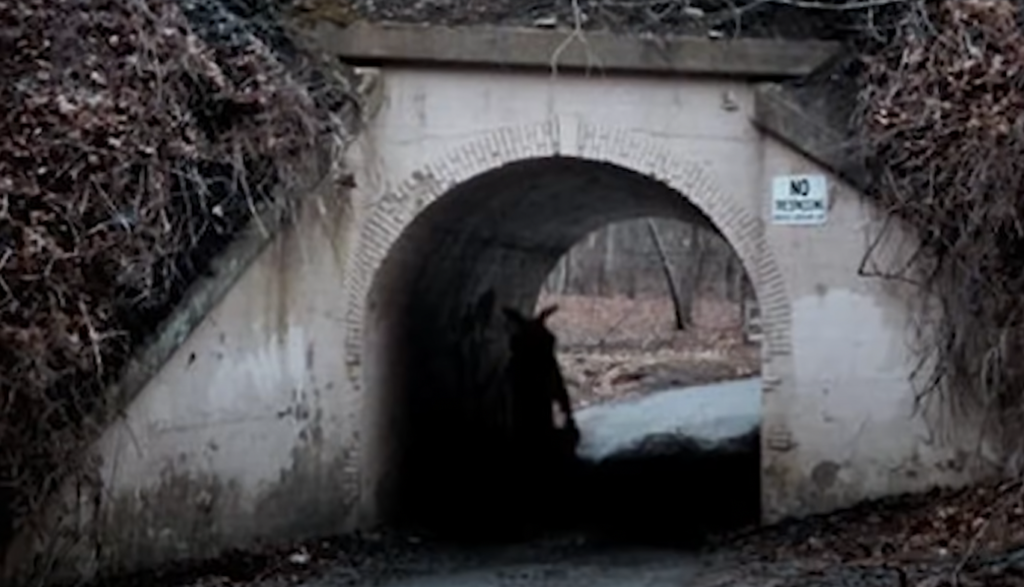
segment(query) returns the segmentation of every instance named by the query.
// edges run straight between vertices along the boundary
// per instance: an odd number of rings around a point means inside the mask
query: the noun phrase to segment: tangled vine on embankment
[[[102,422],[98,419],[106,409],[103,392],[129,356],[154,329],[214,254],[262,203],[271,204],[270,188],[288,181],[289,167],[313,149],[323,130],[310,96],[298,88],[264,44],[252,42],[210,46],[198,36],[172,0],[77,0],[71,3],[48,0],[0,0],[0,327],[0,554],[16,529],[71,470]]]
[[[920,251],[899,275],[918,284],[941,307],[929,348],[933,377],[924,391],[949,390],[944,396],[958,410],[984,410],[994,424],[1019,418],[1024,407],[1024,32],[1017,23],[1018,7],[1009,0],[950,0],[917,4],[906,12],[888,46],[866,59],[857,126],[877,180],[875,193],[884,209],[911,227],[920,240]]]

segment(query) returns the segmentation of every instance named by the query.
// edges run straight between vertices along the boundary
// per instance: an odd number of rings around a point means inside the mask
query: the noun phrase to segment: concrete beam
[[[850,140],[841,129],[837,129],[812,115],[789,94],[787,89],[777,84],[761,84],[756,89],[752,121],[756,126],[834,173],[862,192],[866,191],[870,184],[870,177],[862,161],[856,157]]]
[[[585,32],[584,41],[572,38],[569,31],[500,27],[447,27],[389,23],[357,23],[344,28],[325,20],[306,21],[299,27],[319,48],[352,64],[378,64],[394,63],[550,70],[555,65],[562,70],[590,70],[608,72],[697,75],[754,78],[783,78],[805,76],[841,50],[839,43],[821,41],[794,41],[753,39],[715,40],[697,37],[665,37],[622,35],[605,32]]]

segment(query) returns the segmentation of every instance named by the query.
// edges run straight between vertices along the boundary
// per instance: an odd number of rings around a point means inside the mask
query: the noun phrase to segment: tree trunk
[[[701,295],[707,271],[708,250],[707,241],[701,228],[694,224],[692,228],[691,254],[694,258],[690,279],[691,281],[691,297],[694,301]],[[692,323],[692,315],[694,302],[691,301],[690,318]]]
[[[667,257],[657,228],[652,220],[647,220],[647,227],[660,262],[673,304],[676,330],[684,330],[689,324],[689,319],[692,313],[692,297],[687,301],[685,307],[678,290],[674,273]]]
[[[728,300],[733,303],[743,303],[743,299],[746,294],[745,290],[746,272],[740,260],[734,255],[730,255],[730,257],[728,265],[730,269],[728,279]]]

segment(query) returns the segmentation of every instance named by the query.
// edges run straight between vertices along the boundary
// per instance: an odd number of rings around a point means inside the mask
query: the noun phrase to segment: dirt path
[[[328,542],[297,547],[290,552],[263,553],[259,560],[249,560],[243,555],[225,559],[205,569],[182,570],[176,573],[149,574],[101,582],[104,587],[351,587],[357,586],[408,587],[626,587],[634,586],[665,587],[687,585],[713,567],[714,557],[679,550],[605,545],[577,537],[566,537],[538,540],[515,545],[472,547],[447,545],[391,537],[332,544]]]
[[[695,587],[944,587],[955,574],[962,587],[1024,587],[1024,487],[1019,483],[995,483],[961,490],[936,491],[929,495],[889,499],[837,513],[784,524],[740,535],[718,537],[701,552],[615,545],[574,537],[556,538],[503,547],[457,547],[404,536],[365,536],[316,541],[246,554],[235,554],[199,567],[166,570],[101,582],[102,587],[339,587],[357,586],[406,587],[601,587],[606,586]]]
[[[434,557],[428,569],[422,564],[404,569],[392,569],[386,577],[376,577],[360,584],[387,587],[674,587],[689,584],[706,569],[704,559],[696,555],[650,549],[608,549],[547,544],[539,547],[524,546],[500,552],[481,553],[476,560],[463,560],[458,564],[440,562]],[[326,577],[306,583],[302,587],[339,587],[350,584],[337,577]]]
[[[600,545],[572,539],[558,539],[496,549],[474,549],[412,546],[379,554],[356,565],[346,560],[310,561],[260,578],[246,579],[212,575],[196,581],[172,583],[142,579],[132,585],[144,587],[567,587],[949,587],[954,575],[963,587],[1019,587],[1024,585],[1024,550],[1015,550],[964,566],[961,557],[932,558],[918,561],[835,561],[820,557],[802,557],[768,561],[734,547],[697,552],[649,548]]]

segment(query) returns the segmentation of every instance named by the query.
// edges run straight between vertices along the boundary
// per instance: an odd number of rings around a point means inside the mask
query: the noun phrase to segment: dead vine
[[[1005,440],[1022,441],[1014,436],[1013,421],[1021,416],[1024,405],[1024,248],[1024,33],[1018,23],[1018,7],[1010,0],[949,0],[916,4],[904,14],[891,41],[865,59],[855,125],[877,181],[874,192],[882,209],[902,221],[918,237],[920,249],[908,266],[885,275],[914,282],[938,308],[925,309],[931,330],[926,360],[932,371],[921,397],[939,396],[957,413],[998,414]]]
[[[106,411],[103,389],[116,378],[126,359],[157,326],[195,278],[207,269],[206,263],[258,209],[277,204],[272,188],[288,181],[289,166],[308,155],[325,129],[316,107],[260,42],[209,44],[197,35],[177,4],[170,0],[73,0],[0,0],[0,221],[0,552],[25,520],[71,471],[102,424],[99,416]]]

